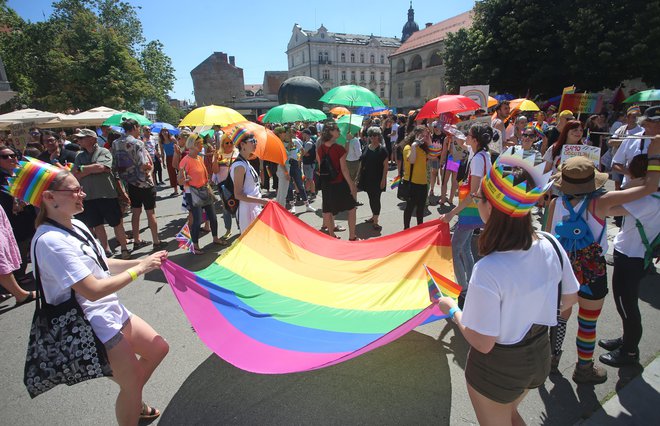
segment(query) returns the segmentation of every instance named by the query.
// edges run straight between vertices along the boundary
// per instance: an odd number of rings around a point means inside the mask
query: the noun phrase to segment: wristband
[[[648,165],[647,167],[647,171],[650,172],[660,172],[660,165]]]
[[[449,311],[449,318],[453,320],[456,313],[457,312],[462,312],[462,310],[458,307],[452,307]]]
[[[79,171],[82,172],[83,172],[83,167],[85,166],[81,165],[79,167]]]
[[[129,275],[131,277],[131,281],[135,281],[138,277],[138,274],[133,270],[129,268],[126,271]]]

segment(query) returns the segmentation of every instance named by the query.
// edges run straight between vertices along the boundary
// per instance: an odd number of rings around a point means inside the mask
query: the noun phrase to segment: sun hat
[[[608,174],[597,171],[593,162],[586,157],[580,156],[568,158],[564,163],[560,165],[559,170],[553,177],[555,179],[554,186],[559,190],[565,194],[572,195],[588,194],[597,190],[604,186],[608,179]]]
[[[654,106],[647,108],[643,116],[640,117],[640,121],[659,121],[660,119],[660,106]]]

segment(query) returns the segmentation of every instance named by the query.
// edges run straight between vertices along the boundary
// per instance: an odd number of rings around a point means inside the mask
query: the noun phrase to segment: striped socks
[[[596,310],[588,310],[580,307],[578,313],[578,330],[576,340],[578,356],[578,365],[585,365],[593,361],[593,354],[596,341],[596,323],[601,311],[600,309]]]

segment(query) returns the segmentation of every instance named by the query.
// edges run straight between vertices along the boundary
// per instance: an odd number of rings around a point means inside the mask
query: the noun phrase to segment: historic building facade
[[[329,32],[322,24],[317,30],[305,30],[295,23],[287,48],[288,66],[289,77],[298,76],[305,76],[312,77],[319,81],[325,91],[339,85],[354,84],[369,88],[387,103],[390,90],[390,66],[387,58],[400,47],[401,41],[397,38]]]
[[[446,92],[445,79],[445,68],[443,63],[444,43],[448,33],[472,26],[472,12],[469,11],[435,24],[428,23],[425,28],[411,33],[405,42],[389,57],[391,78],[390,106],[400,109],[412,109],[421,107],[425,102]],[[405,25],[411,29],[410,21]]]
[[[193,82],[195,99],[197,106],[212,105],[210,104],[230,106],[237,100],[245,97],[243,69],[235,66],[235,57],[222,52],[215,52],[206,59],[191,71],[191,75]]]

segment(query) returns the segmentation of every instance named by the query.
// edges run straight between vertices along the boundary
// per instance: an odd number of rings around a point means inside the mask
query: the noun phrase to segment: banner
[[[461,86],[459,90],[459,94],[467,97],[473,100],[481,106],[486,111],[488,107],[489,85],[477,85],[473,86]]]
[[[563,88],[560,102],[559,106],[559,110],[560,112],[564,110],[565,109],[563,105],[564,97],[565,95],[574,93],[576,89],[574,85]]]
[[[569,158],[579,156],[583,156],[588,158],[593,161],[597,168],[600,161],[600,147],[591,146],[587,145],[564,145],[562,149],[561,158],[561,163],[563,163]]]
[[[568,94],[563,97],[562,110],[571,110],[574,114],[579,113],[593,114],[598,112],[602,109],[603,99],[602,94],[597,94],[581,93],[579,94]]]

